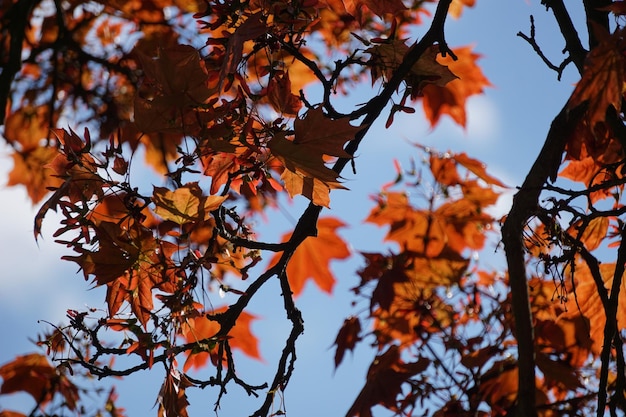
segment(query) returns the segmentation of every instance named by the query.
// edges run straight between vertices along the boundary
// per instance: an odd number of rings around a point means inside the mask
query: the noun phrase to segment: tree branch
[[[3,26],[7,25],[9,29],[2,30],[2,34],[6,36],[7,31],[10,38],[8,57],[8,61],[0,74],[0,126],[4,124],[6,115],[6,107],[10,96],[11,86],[16,74],[20,71],[22,59],[22,49],[26,27],[32,10],[39,0],[19,0],[8,11],[1,23]]]
[[[584,110],[581,106],[569,111],[565,105],[553,121],[541,150],[520,189],[513,199],[512,207],[502,228],[502,240],[504,244],[507,261],[512,298],[512,306],[515,319],[516,336],[518,344],[519,387],[517,409],[517,415],[521,417],[532,417],[537,415],[535,404],[535,366],[533,321],[530,308],[526,274],[525,251],[523,241],[523,232],[528,222],[537,212],[539,197],[544,185],[549,178],[555,178],[560,164],[565,145],[576,124],[571,122],[581,115]]]

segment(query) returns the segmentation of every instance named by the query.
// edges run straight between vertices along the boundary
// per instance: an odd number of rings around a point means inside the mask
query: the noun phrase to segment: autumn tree
[[[489,213],[508,184],[489,173],[484,164],[465,152],[441,152],[416,143],[413,158],[396,163],[397,175],[374,197],[366,222],[383,228],[393,250],[354,253],[338,232],[346,222],[324,214],[336,192],[345,192],[344,172],[376,169],[358,164],[357,151],[373,123],[382,118],[390,127],[399,113],[425,117],[434,129],[445,116],[464,127],[467,99],[491,85],[478,66],[479,54],[470,46],[447,44],[446,23],[474,5],[474,0],[407,1],[341,0],[246,1],[226,0],[63,1],[8,0],[0,4],[0,123],[14,162],[7,184],[24,187],[39,210],[34,220],[35,239],[39,239],[46,216],[55,210],[62,218],[53,236],[92,287],[101,288],[106,308],[78,310],[68,305],[68,323],[50,326],[36,341],[43,351],[19,356],[0,366],[1,394],[24,391],[35,400],[29,415],[125,415],[113,388],[100,397],[79,387],[81,377],[124,378],[145,370],[164,380],[156,400],[159,416],[189,416],[187,391],[205,389],[215,394],[216,411],[232,385],[259,399],[253,417],[286,414],[281,398],[289,395],[291,377],[296,371],[298,339],[306,327],[297,299],[309,279],[323,291],[333,292],[335,278],[329,266],[333,259],[359,258],[358,282],[353,289],[354,315],[336,320],[335,368],[356,345],[371,346],[373,358],[359,395],[346,405],[347,416],[371,416],[376,405],[398,415],[467,416],[531,416],[616,415],[626,410],[626,380],[623,341],[626,314],[620,293],[626,260],[623,184],[625,134],[623,103],[625,60],[624,1],[583,0],[586,27],[576,27],[563,0],[542,0],[562,34],[566,58],[557,64],[544,54],[531,16],[529,31],[521,28],[519,41],[529,43],[529,59],[541,59],[559,78],[566,67],[575,67],[581,77],[547,132],[543,148],[516,193],[509,214],[500,220]],[[259,359],[258,339],[249,326],[256,317],[249,306],[262,289],[277,281],[289,328],[272,374],[249,376],[237,368],[239,353]],[[253,222],[295,195],[310,200],[291,232],[278,241],[267,241],[258,234]],[[501,242],[508,269],[504,272],[484,266],[476,255],[491,242]],[[346,109],[341,97],[357,86],[371,86],[369,99]],[[147,187],[135,167],[143,163],[154,169],[154,183]],[[236,296],[232,304],[220,305],[220,292]],[[20,411],[0,410],[1,417],[26,416]],[[84,405],[96,397],[98,410]],[[578,31],[588,32],[586,45]]]

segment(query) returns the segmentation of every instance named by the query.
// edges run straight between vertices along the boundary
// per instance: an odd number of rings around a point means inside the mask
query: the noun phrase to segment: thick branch
[[[523,232],[528,222],[537,210],[540,193],[548,178],[555,178],[567,140],[575,127],[569,120],[574,120],[582,111],[581,107],[569,111],[565,105],[552,123],[543,147],[520,189],[513,199],[513,204],[502,229],[502,239],[505,249],[509,273],[509,280],[512,296],[512,305],[515,318],[516,337],[518,342],[519,387],[517,410],[517,416],[532,417],[537,415],[535,404],[535,368],[533,322],[530,307],[526,275],[525,252],[523,241]]]
[[[0,125],[4,125],[6,114],[6,106],[10,96],[11,86],[16,74],[20,71],[22,58],[22,47],[26,28],[32,8],[39,2],[36,0],[20,0],[10,8],[1,24],[9,27],[2,31],[5,36],[7,31],[10,38],[8,57],[8,62],[3,67],[0,77]]]
[[[618,250],[615,270],[607,307],[605,307],[606,320],[604,330],[604,344],[601,353],[601,361],[602,365],[600,374],[599,387],[598,406],[597,413],[598,417],[603,417],[606,404],[606,390],[608,382],[608,372],[611,350],[613,347],[613,341],[616,336],[617,330],[617,313],[620,290],[626,262],[626,230],[624,227],[621,232],[621,241]],[[624,370],[620,368],[619,372],[623,374]],[[623,377],[619,380],[623,383]]]

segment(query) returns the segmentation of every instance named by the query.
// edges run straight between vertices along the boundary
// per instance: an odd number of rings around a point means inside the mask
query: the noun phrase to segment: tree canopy
[[[546,132],[542,147],[522,184],[507,184],[471,154],[412,143],[414,156],[398,155],[395,174],[372,199],[365,222],[385,232],[381,251],[366,251],[341,236],[347,221],[329,211],[336,193],[350,193],[345,177],[378,168],[359,164],[358,152],[372,125],[382,119],[389,128],[399,117],[425,118],[434,130],[444,118],[466,127],[468,100],[493,85],[480,68],[480,53],[472,44],[448,45],[446,26],[474,4],[474,0],[220,0],[66,1],[10,0],[0,3],[0,125],[13,162],[6,184],[23,187],[38,210],[33,220],[34,240],[41,239],[54,211],[59,218],[51,237],[66,250],[61,258],[76,265],[88,286],[101,290],[103,308],[67,308],[67,323],[50,325],[35,339],[39,349],[0,363],[0,397],[21,391],[32,397],[33,405],[23,410],[0,409],[0,417],[71,415],[125,417],[115,389],[84,388],[82,380],[127,378],[144,371],[163,381],[154,401],[158,417],[190,416],[188,392],[205,390],[219,416],[224,397],[241,394],[258,398],[249,415],[263,417],[287,414],[289,391],[308,388],[289,384],[298,369],[299,340],[310,319],[299,310],[300,296],[308,282],[331,294],[338,278],[330,266],[335,260],[357,259],[350,317],[326,317],[336,335],[328,366],[337,368],[357,346],[371,349],[371,363],[356,397],[345,401],[346,417],[378,414],[446,416],[558,416],[617,415],[626,411],[625,306],[622,280],[626,263],[626,216],[622,197],[626,159],[624,1],[583,0],[584,22],[573,21],[570,6],[561,0],[542,0],[562,37],[564,60],[554,63],[542,48],[533,16],[517,36],[528,46],[528,57],[546,64],[546,76],[559,79],[568,67],[580,76]],[[263,318],[249,306],[269,288],[280,301],[286,329],[268,375],[248,374],[239,367],[243,356],[262,361],[258,342],[267,335],[254,333],[252,323]],[[261,235],[258,223],[293,199],[308,201],[301,211],[292,205],[293,230],[272,241]],[[509,213],[500,218],[493,211],[501,195],[517,185]],[[507,261],[501,268],[482,263],[479,253],[492,250],[491,241]],[[359,88],[359,102],[346,100]]]

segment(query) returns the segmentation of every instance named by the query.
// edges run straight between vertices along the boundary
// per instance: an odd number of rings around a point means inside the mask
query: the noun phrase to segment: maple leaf
[[[10,410],[3,410],[1,411],[0,412],[0,417],[27,417],[25,414],[18,412]]]
[[[432,84],[442,87],[446,85],[458,77],[448,66],[441,64],[437,58],[440,52],[439,46],[435,45],[427,49],[413,66],[410,71],[405,80],[412,89],[412,96],[416,97],[421,95],[425,85]],[[393,39],[370,47],[364,51],[372,56],[369,62],[371,66],[372,82],[375,82],[378,78],[383,77],[384,81],[390,80],[402,62],[409,49],[404,40],[398,39]]]
[[[266,74],[274,68],[276,62],[280,62],[286,77],[288,73],[289,79],[290,92],[295,96],[299,98],[299,92],[313,82],[318,81],[318,79],[308,66],[298,60],[294,60],[285,49],[281,48],[277,50],[271,50],[263,49],[247,57],[247,68],[246,79],[252,81],[256,80],[261,82],[262,74]],[[300,45],[298,52],[303,56],[313,61],[320,59],[312,50]],[[284,94],[285,102],[291,102],[292,99],[287,97],[287,90],[285,87]],[[286,85],[286,80],[282,79],[281,82]],[[299,105],[294,102],[294,106]]]
[[[294,122],[295,138],[291,140],[287,139],[285,133],[281,132],[274,135],[268,145],[273,155],[277,157],[291,174],[282,174],[286,180],[285,187],[291,195],[303,194],[313,201],[313,192],[316,188],[314,179],[320,181],[329,188],[343,188],[338,182],[339,174],[326,166],[324,156],[348,158],[352,157],[343,148],[346,142],[352,140],[360,128],[352,126],[347,119],[333,120],[325,116],[320,106],[308,111],[305,115]],[[316,190],[322,194],[328,194],[328,192],[320,191],[318,186]]]
[[[50,168],[48,164],[56,158],[58,154],[56,149],[49,147],[38,147],[25,152],[17,152],[12,155],[14,165],[8,177],[7,186],[24,185],[29,197],[34,204],[42,200],[49,192],[49,188],[59,187],[63,181],[54,176],[54,170]]]
[[[358,22],[362,25],[365,23],[367,15],[361,10],[365,7],[378,16],[384,18],[386,14],[398,15],[408,9],[401,0],[341,0],[345,8],[345,11],[356,18]]]
[[[64,398],[69,409],[75,410],[78,397],[78,388],[68,380],[66,376],[59,372],[52,366],[44,355],[34,353],[20,356],[18,356],[12,361],[0,366],[0,375],[3,381],[0,390],[0,394],[8,394],[22,391],[31,395],[37,403],[45,403],[51,400],[56,393],[60,393]]]
[[[458,154],[454,154],[452,158],[455,162],[461,165],[468,170],[484,181],[490,185],[495,185],[501,187],[507,187],[500,180],[488,174],[486,170],[486,165],[477,159],[471,158],[465,153]]]
[[[185,391],[187,387],[196,386],[190,382],[186,375],[182,373],[172,366],[171,367],[160,390],[157,400],[159,404],[158,417],[166,417],[170,416],[183,417],[188,417],[187,407],[189,404]]]
[[[574,391],[582,387],[581,376],[577,370],[564,360],[555,360],[548,355],[542,352],[536,352],[536,362],[539,369],[544,375],[547,386],[557,384],[566,389]]]
[[[504,360],[496,361],[489,370],[482,375],[478,391],[481,399],[495,409],[509,409],[514,403],[517,397],[518,389],[518,369],[513,359],[506,359]]]
[[[135,316],[146,326],[153,308],[153,289],[158,288],[166,291],[174,289],[170,282],[177,279],[173,275],[175,268],[166,258],[178,249],[174,243],[158,241],[154,238],[151,230],[137,223],[133,223],[131,229],[125,230],[117,223],[103,221],[99,225],[92,225],[98,245],[94,250],[75,245],[74,250],[80,254],[76,256],[65,255],[61,258],[75,262],[82,268],[85,279],[93,275],[95,286],[107,285],[107,302],[110,317],[115,315],[124,301],[128,302]]]
[[[333,217],[320,218],[317,224],[317,236],[308,238],[298,246],[287,266],[286,271],[291,288],[295,296],[301,295],[307,280],[312,278],[316,285],[326,293],[331,293],[335,282],[335,279],[328,265],[332,259],[347,259],[351,254],[350,249],[343,239],[335,232],[338,228],[345,227],[344,223]],[[274,265],[280,257],[277,253],[269,263]],[[290,238],[291,234],[282,235],[282,240],[286,241]]]
[[[8,143],[11,143],[19,147],[22,152],[32,151],[41,146],[41,141],[49,137],[50,131],[50,113],[48,104],[35,107],[28,105],[19,108],[14,112],[10,113],[5,121],[4,136]]]
[[[360,417],[372,417],[371,408],[379,404],[385,406],[391,410],[398,411],[396,397],[402,393],[402,385],[412,377],[426,370],[430,364],[430,360],[422,357],[416,362],[404,363],[400,357],[400,348],[396,345],[392,345],[383,353],[377,356],[368,370],[365,386],[362,389],[351,407],[345,417],[359,416]]]
[[[206,166],[204,174],[211,177],[211,181],[210,194],[216,194],[222,186],[228,182],[230,174],[236,172],[240,169],[240,165],[237,160],[237,156],[230,153],[219,152],[207,159],[205,163]]]
[[[200,222],[205,220],[209,217],[211,212],[217,209],[226,200],[227,196],[204,196],[202,191],[197,182],[187,184],[172,191],[166,188],[160,187],[154,187],[152,200],[156,206],[155,213],[164,219],[172,221],[180,225],[191,222]]]
[[[450,201],[443,204],[435,211],[435,216],[443,221],[446,240],[446,245],[454,251],[461,254],[466,248],[477,250],[483,248],[487,238],[486,234],[495,220],[484,212],[485,206],[477,203],[468,198],[463,198],[455,201]]]
[[[196,49],[188,45],[178,45],[159,50],[159,56],[155,59],[138,52],[147,81],[151,87],[149,93],[139,92],[135,99],[135,124],[140,131],[148,133],[155,132],[188,132],[196,129],[198,121],[193,110],[206,101],[216,90],[208,85],[208,74]]]
[[[454,18],[457,19],[461,17],[464,7],[473,7],[476,0],[452,0],[450,5],[448,14]]]
[[[281,175],[281,179],[290,197],[294,197],[297,195],[302,195],[318,206],[330,208],[330,196],[329,194],[331,189],[345,189],[345,187],[335,184],[330,185],[327,183],[312,177],[306,176],[298,172],[293,172],[287,169],[285,169]]]
[[[578,220],[568,228],[567,233],[584,245],[588,251],[592,251],[599,247],[602,242],[607,236],[609,225],[609,218],[601,216],[603,217],[597,217],[589,221],[585,226],[581,233],[580,229],[583,225],[582,220]]]
[[[220,325],[218,321],[210,319],[205,315],[187,319],[182,327],[182,335],[187,343],[198,343],[199,345],[197,349],[187,353],[187,358],[183,368],[185,372],[190,368],[199,369],[205,366],[210,356],[214,363],[218,360],[217,355],[217,340],[213,337],[220,331]],[[261,360],[257,337],[252,332],[250,328],[251,324],[257,317],[244,311],[239,316],[236,323],[227,336],[232,347],[240,350],[249,357]],[[214,314],[224,313],[228,307],[223,307],[215,310]]]
[[[605,120],[607,110],[611,105],[616,111],[620,112],[623,94],[626,90],[625,86],[624,69],[626,62],[622,53],[624,49],[623,30],[619,30],[611,36],[606,38],[597,46],[590,51],[586,58],[583,74],[569,100],[567,105],[570,110],[586,102],[588,103],[587,116],[591,128],[597,123]]]
[[[361,330],[361,325],[358,317],[350,317],[345,320],[337,335],[336,339],[334,343],[337,347],[334,360],[336,369],[342,361],[346,350],[350,350],[353,351],[357,342],[361,340],[360,334]]]
[[[458,59],[456,61],[449,56],[445,57],[438,57],[437,61],[448,68],[458,78],[443,86],[432,83],[425,85],[422,91],[423,95],[422,101],[425,114],[432,127],[436,125],[443,114],[447,114],[458,124],[465,127],[467,120],[465,106],[467,100],[470,96],[482,93],[484,88],[492,85],[483,74],[476,61],[482,56],[472,52],[471,47],[460,47],[452,49]]]
[[[244,42],[253,40],[267,33],[268,29],[266,24],[263,20],[262,12],[258,12],[248,16],[246,20],[235,29],[234,33],[228,36],[225,53],[225,57],[220,74],[220,79],[219,84],[221,85],[225,77],[236,72],[239,65],[242,59],[244,47]]]
[[[288,72],[283,75],[275,75],[270,81],[267,88],[268,91],[267,98],[269,102],[275,110],[284,115],[291,116],[296,116],[302,106],[302,102],[298,95],[293,94],[289,73]]]
[[[605,309],[597,289],[596,284],[587,265],[584,262],[576,265],[574,277],[576,284],[576,297],[569,297],[566,304],[567,312],[563,313],[561,317],[571,319],[582,315],[589,324],[588,333],[592,342],[591,349],[595,355],[599,355],[605,342],[604,339],[604,329],[606,321]],[[626,283],[622,280],[616,314],[618,331],[626,328]],[[615,269],[615,263],[600,263],[599,268],[600,272],[605,288],[612,288]]]
[[[444,286],[448,287],[454,284],[458,284],[463,276],[466,272],[469,265],[469,260],[464,258],[454,251],[445,249],[435,257],[423,257],[419,256],[411,257],[407,266],[406,274],[412,284],[410,285],[418,285],[424,288],[432,288],[440,286]]]

